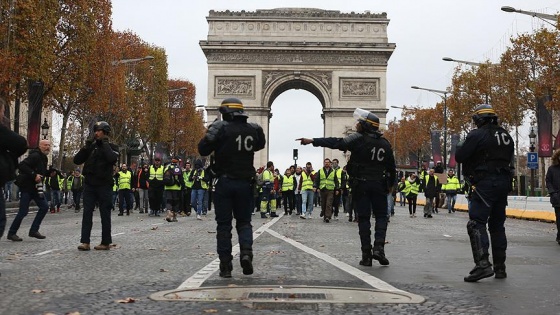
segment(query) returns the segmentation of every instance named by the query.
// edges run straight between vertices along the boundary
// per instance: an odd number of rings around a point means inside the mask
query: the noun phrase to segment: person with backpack
[[[185,188],[185,185],[182,168],[178,165],[179,159],[178,157],[173,157],[170,164],[166,168],[163,178],[165,198],[166,198],[166,204],[167,214],[165,219],[169,222],[177,222],[177,213],[180,211],[182,190]]]

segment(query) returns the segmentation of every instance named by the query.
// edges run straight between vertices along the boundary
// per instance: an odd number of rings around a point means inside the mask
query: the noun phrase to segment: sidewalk
[[[511,218],[533,220],[549,222],[556,222],[554,209],[549,202],[549,197],[537,197],[515,196],[508,196],[508,205],[506,209],[506,216]],[[458,194],[455,206],[455,210],[468,212],[468,202],[465,195],[461,194]],[[419,193],[417,201],[417,205],[425,205],[425,198],[423,193]]]

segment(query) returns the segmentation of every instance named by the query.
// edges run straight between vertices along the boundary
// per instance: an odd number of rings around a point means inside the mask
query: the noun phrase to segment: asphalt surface
[[[473,266],[466,228],[467,213],[437,214],[431,219],[422,218],[420,206],[417,218],[410,218],[406,208],[398,206],[389,226],[386,251],[391,266],[383,267],[375,262],[373,267],[358,266],[361,257],[357,226],[344,216],[327,224],[320,219],[316,208],[313,220],[303,220],[296,216],[283,216],[270,225],[269,229],[302,245],[298,248],[270,233],[260,233],[254,244],[254,275],[243,276],[236,256],[232,279],[219,278],[217,272],[209,275],[201,287],[228,287],[240,290],[248,286],[316,286],[321,287],[372,288],[363,280],[300,248],[309,248],[366,273],[395,288],[424,297],[425,301],[418,304],[400,304],[330,303],[326,301],[300,304],[271,302],[249,303],[216,300],[203,302],[155,301],[149,298],[154,293],[175,289],[217,258],[215,251],[215,224],[212,211],[200,221],[193,217],[180,217],[177,223],[167,223],[161,218],[136,213],[119,218],[113,211],[113,248],[109,251],[78,252],[82,215],[69,210],[47,215],[39,231],[48,237],[44,240],[29,238],[27,234],[35,213],[26,217],[18,234],[24,241],[18,242],[0,239],[0,314],[64,314],[75,312],[84,314],[292,314],[560,314],[560,247],[555,241],[556,229],[553,223],[508,219],[505,226],[508,237],[507,279],[500,280],[489,278],[476,283],[464,283],[463,278]],[[100,241],[99,213],[95,212],[92,246]],[[253,216],[254,231],[271,220]],[[135,302],[120,303],[131,297]],[[10,214],[7,219],[10,225],[14,214]]]

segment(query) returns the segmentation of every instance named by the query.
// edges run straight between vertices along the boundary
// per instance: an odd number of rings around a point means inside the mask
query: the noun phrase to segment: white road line
[[[53,250],[49,250],[45,251],[35,254],[35,256],[40,256],[45,255],[59,250],[61,249],[51,249]]]
[[[211,275],[219,269],[219,258],[217,258],[204,267],[198,271],[192,276],[183,282],[177,289],[184,289],[197,288],[201,286]],[[253,233],[253,240],[257,239],[258,237],[272,225],[278,221],[283,215],[282,213],[276,218],[263,225],[259,228]],[[232,256],[236,257],[240,250],[239,244],[232,247]]]
[[[126,233],[124,232],[120,232],[122,233],[117,233],[110,235],[113,236],[123,235]]]
[[[327,262],[343,271],[348,273],[363,281],[369,285],[377,289],[394,292],[403,292],[408,293],[408,292],[398,289],[383,281],[373,276],[347,264],[336,259],[326,254],[319,252],[300,243],[292,239],[286,237],[272,230],[267,229],[266,232],[278,238],[287,242],[295,247],[300,249],[303,251],[313,255],[326,262]]]

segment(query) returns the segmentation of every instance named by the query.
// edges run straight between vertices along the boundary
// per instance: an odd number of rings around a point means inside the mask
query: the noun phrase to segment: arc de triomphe
[[[323,107],[324,133],[325,137],[341,137],[356,124],[351,115],[356,107],[367,109],[377,114],[384,123],[386,115],[386,74],[388,61],[396,45],[388,42],[387,33],[388,20],[386,14],[360,13],[343,13],[339,11],[304,8],[278,8],[252,12],[210,11],[207,19],[209,26],[207,40],[200,41],[200,45],[206,56],[208,65],[208,99],[207,108],[209,121],[213,121],[218,115],[217,108],[224,98],[234,96],[242,100],[250,121],[260,124],[268,138],[271,105],[280,94],[291,89],[304,89],[317,97]],[[263,165],[267,162],[269,142],[266,149],[255,155],[255,166]],[[344,156],[341,151],[325,149],[324,156],[343,160]]]

